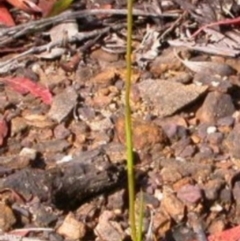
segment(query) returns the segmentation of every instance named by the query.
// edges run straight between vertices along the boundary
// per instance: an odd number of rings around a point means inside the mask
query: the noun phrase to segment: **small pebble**
[[[207,128],[207,134],[211,134],[216,132],[217,130],[218,129],[214,126],[211,126]]]

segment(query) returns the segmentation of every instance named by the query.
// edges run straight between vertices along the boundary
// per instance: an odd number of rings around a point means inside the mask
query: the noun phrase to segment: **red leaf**
[[[215,234],[208,237],[208,240],[211,241],[236,241],[240,240],[240,226],[239,226],[232,228],[228,230],[226,230],[218,234]]]
[[[29,79],[22,77],[17,77],[13,78],[9,77],[0,79],[13,89],[18,92],[22,94],[25,94],[30,93],[35,96],[41,98],[42,101],[47,104],[51,104],[52,102],[52,95],[48,89],[36,83]]]
[[[0,145],[1,147],[3,143],[6,136],[7,136],[8,132],[8,127],[6,121],[4,119],[0,119]]]
[[[0,23],[1,23],[7,26],[12,27],[10,26],[15,26],[14,20],[13,19],[5,5],[2,3],[0,3]]]

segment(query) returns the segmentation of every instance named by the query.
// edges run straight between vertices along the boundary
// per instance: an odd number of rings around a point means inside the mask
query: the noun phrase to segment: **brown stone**
[[[110,209],[115,211],[116,210],[120,210],[121,213],[122,208],[123,210],[125,199],[125,190],[123,189],[119,191],[113,193],[108,196],[108,200],[107,207]]]
[[[91,55],[91,58],[97,60],[101,62],[101,61],[110,62],[115,62],[119,59],[119,55],[117,54],[112,54],[105,51],[101,49],[96,49],[98,50],[93,51]]]
[[[152,147],[157,143],[164,143],[168,142],[166,136],[161,127],[160,127],[155,124],[149,122],[139,121],[133,121],[132,125],[133,127],[133,144],[135,149],[140,150],[144,149],[148,149]],[[125,122],[124,118],[119,118],[116,122],[115,126],[116,130],[116,134],[121,143],[125,143]]]
[[[209,227],[209,233],[212,234],[221,233],[226,227],[226,225],[223,220],[214,220]]]
[[[92,104],[94,107],[103,108],[109,105],[112,101],[112,97],[110,95],[106,96],[102,95],[95,95],[92,100]]]
[[[220,118],[227,117],[225,116],[230,116],[234,113],[235,109],[230,95],[218,92],[214,91],[216,92],[210,92],[205,99],[205,100],[201,108],[197,111],[196,115],[198,119],[202,122],[209,123],[214,123]]]
[[[169,229],[170,229],[171,225],[171,218],[169,214],[162,208],[158,208],[160,209],[157,209],[154,216],[153,223],[154,230],[156,230],[159,236],[164,236]]]
[[[161,172],[161,176],[164,183],[173,183],[179,181],[183,176],[180,171],[179,171],[177,167],[173,166],[162,167],[160,174]],[[173,174],[174,172],[174,176]]]
[[[60,124],[55,127],[53,133],[54,131],[54,137],[57,139],[64,139],[68,137],[71,133],[64,125],[65,124]]]
[[[177,223],[179,222],[184,218],[185,208],[184,204],[170,191],[172,190],[168,190],[167,186],[163,191],[163,199],[161,204],[162,206],[167,212]]]
[[[179,70],[184,67],[183,66],[180,60],[176,58],[176,57],[173,50],[171,49],[167,49],[162,52],[162,54],[153,61],[150,67],[150,72],[155,76],[159,76],[168,71],[168,70],[175,71]]]
[[[232,157],[236,158],[240,158],[240,147],[239,143],[240,137],[240,123],[237,123],[233,129],[229,134],[224,142],[225,147],[226,146]]]
[[[116,72],[115,68],[110,68],[112,67],[108,68],[107,68],[103,71],[99,72],[96,76],[92,77],[89,81],[91,81],[94,85],[107,86],[108,86],[113,83],[114,79],[116,79]]]
[[[0,227],[2,231],[7,231],[15,224],[16,220],[16,219],[13,212],[11,208],[4,203],[2,203],[4,202],[0,203],[0,214],[1,212],[0,219]]]
[[[112,220],[114,216],[114,213],[106,210],[100,215],[98,223],[95,229],[95,234],[106,241],[115,241],[124,240],[125,236],[126,236],[122,229],[120,224],[117,222],[113,220]]]
[[[72,213],[69,213],[64,220],[64,221],[61,226],[57,229],[57,233],[64,236],[64,237],[75,240],[80,239],[85,236],[86,232],[86,225],[82,222],[77,220]]]
[[[218,197],[220,190],[224,184],[224,183],[221,178],[216,178],[213,180],[211,180],[206,183],[203,188],[204,190],[205,198],[209,200],[217,200],[218,198]]]
[[[15,117],[17,118],[13,118],[11,121],[11,136],[15,136],[14,135],[19,133],[23,131],[27,128],[27,124],[25,119],[24,121],[24,118],[20,117]]]

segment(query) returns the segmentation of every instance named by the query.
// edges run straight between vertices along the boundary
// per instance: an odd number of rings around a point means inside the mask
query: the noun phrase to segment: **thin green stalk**
[[[138,241],[142,241],[142,234],[143,226],[144,210],[144,204],[143,195],[143,191],[141,191],[140,194],[140,198],[139,203],[140,201],[139,205],[140,204],[139,210],[138,225],[137,240]]]
[[[126,133],[127,155],[127,164],[128,182],[129,204],[129,217],[131,229],[131,233],[132,239],[133,241],[137,241],[136,229],[135,216],[135,208],[134,210],[135,202],[135,189],[134,166],[133,149],[132,136],[132,132],[131,113],[130,100],[131,78],[132,71],[131,67],[132,63],[131,62],[131,56],[132,34],[132,29],[133,23],[132,16],[133,4],[133,0],[128,0],[127,3],[128,3],[127,8],[128,8],[127,21],[127,54],[126,58],[127,70],[126,89],[125,104],[125,129]]]

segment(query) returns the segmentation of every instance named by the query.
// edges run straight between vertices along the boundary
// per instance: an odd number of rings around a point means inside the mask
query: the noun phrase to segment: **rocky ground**
[[[125,28],[121,25],[118,30],[97,35],[93,42],[70,44],[66,43],[53,51],[40,53],[31,53],[24,58],[24,65],[3,74],[1,78],[0,97],[1,118],[0,123],[0,142],[1,146],[0,167],[0,227],[2,231],[0,240],[10,240],[21,237],[25,240],[49,240],[53,241],[72,240],[99,240],[110,241],[129,240],[128,203],[125,167],[126,162],[124,125],[125,65]],[[239,77],[240,65],[238,56],[228,56],[239,50],[228,47],[224,56],[194,50],[188,46],[171,46],[172,36],[176,36],[186,20],[177,25],[175,20],[162,20],[142,17],[135,17],[133,67],[131,98],[137,191],[136,214],[139,209],[138,201],[142,190],[145,205],[143,225],[145,240],[189,241],[194,240],[204,241],[206,236],[215,234],[235,227],[235,236],[229,233],[226,240],[238,240],[240,236],[240,160],[240,82]],[[86,20],[93,30],[103,24],[124,22],[124,17],[114,17],[104,14]],[[167,7],[162,6],[165,13],[179,12],[186,15],[179,1],[162,1],[162,3],[172,3]],[[118,1],[111,4],[111,8],[124,8],[125,4]],[[58,35],[59,28],[50,31],[51,41]],[[77,30],[69,23],[64,23],[63,28],[71,29],[71,33]],[[101,5],[106,10],[110,3],[95,2],[94,7]],[[2,55],[1,62],[14,58],[6,53]],[[150,6],[138,1],[135,6]],[[164,34],[171,34],[166,40],[160,37]],[[87,3],[86,8],[93,9]],[[20,64],[19,55],[15,54]]]

